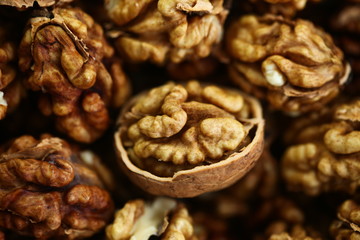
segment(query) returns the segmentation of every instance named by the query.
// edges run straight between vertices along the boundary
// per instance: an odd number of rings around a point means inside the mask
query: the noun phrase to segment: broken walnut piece
[[[140,199],[128,201],[122,209],[118,210],[115,214],[115,218],[113,223],[107,226],[106,231],[107,239],[112,240],[141,239],[148,239],[152,236],[156,236],[162,240],[174,239],[195,240],[197,239],[194,233],[193,221],[185,205],[178,203],[174,200],[163,198],[157,198],[152,203],[148,203]]]
[[[223,0],[193,0],[189,1],[179,0],[175,1],[171,0],[144,0],[136,2],[125,0],[105,0],[105,7],[108,14],[112,21],[120,27],[120,33],[116,34],[116,45],[119,51],[124,55],[125,59],[135,62],[150,61],[157,64],[163,64],[169,62],[173,62],[177,63],[186,60],[196,60],[209,56],[214,46],[220,43],[223,32],[223,24],[228,13],[224,6]]]
[[[106,41],[102,28],[88,15],[78,8],[56,8],[49,12],[42,8],[43,15],[49,15],[49,17],[40,16],[31,18],[21,43],[19,53],[19,65],[22,71],[26,72],[28,76],[26,83],[31,90],[44,92],[39,101],[40,110],[46,115],[55,115],[56,127],[77,141],[88,143],[94,141],[102,135],[109,125],[108,107],[119,107],[126,99],[130,91],[129,83],[120,65],[120,61],[113,58],[114,51]]]
[[[327,118],[323,115],[319,114],[318,119],[315,118],[302,126],[301,131],[291,139],[292,144],[286,150],[283,156],[282,163],[282,173],[290,190],[303,191],[310,195],[316,195],[322,192],[333,191],[343,191],[351,193],[355,192],[359,185],[359,178],[360,166],[358,162],[358,156],[360,151],[358,122],[359,118],[357,114],[360,105],[358,100],[352,102],[336,106],[331,112],[331,116]],[[319,122],[320,118],[324,120]]]
[[[103,188],[103,184],[95,172],[86,167],[80,155],[65,141],[45,134],[38,140],[30,136],[25,135],[15,139],[0,149],[0,187],[0,226],[20,234],[42,239],[56,238],[77,239],[91,236],[103,228],[110,218],[113,211],[113,203],[108,192]]]
[[[233,60],[229,68],[231,79],[244,90],[253,94],[259,98],[266,99],[275,108],[289,113],[296,114],[315,110],[320,108],[337,96],[342,86],[347,80],[350,70],[349,65],[345,63],[341,50],[335,46],[331,37],[325,32],[308,21],[299,19],[292,21],[279,16],[267,15],[261,17],[253,15],[247,15],[234,22],[228,30],[226,39],[229,53]]]
[[[191,81],[184,85],[171,82],[159,87],[150,90],[133,98],[124,108],[119,117],[119,128],[115,135],[116,148],[120,166],[131,179],[142,188],[154,194],[161,194],[178,197],[188,197],[223,188],[233,183],[250,170],[260,156],[263,145],[263,138],[264,124],[259,103],[251,97],[235,90],[223,88],[213,85],[202,85],[196,81]],[[216,177],[216,181],[210,181],[209,176]]]

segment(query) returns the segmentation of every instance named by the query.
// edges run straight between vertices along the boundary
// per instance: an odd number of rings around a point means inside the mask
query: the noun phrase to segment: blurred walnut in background
[[[295,128],[291,128],[287,131],[293,132],[293,138],[289,139],[291,144],[284,153],[282,161],[282,172],[289,189],[293,191],[302,191],[310,195],[316,195],[322,192],[333,191],[344,191],[354,194],[360,183],[360,166],[359,162],[360,150],[360,144],[359,140],[360,134],[359,128],[360,112],[360,99],[356,101],[338,106],[333,110],[319,115],[311,120],[309,118],[299,119],[302,124],[298,124]]]
[[[58,138],[44,135],[38,140],[30,136],[25,135],[14,140],[0,149],[0,227],[13,231],[21,235],[33,236],[40,239],[60,238],[65,239],[78,239],[91,236],[105,226],[113,212],[113,203],[108,192],[104,189],[99,177],[95,172],[86,166],[85,162],[89,162],[85,154],[72,148],[68,143]]]
[[[97,139],[109,127],[109,118],[108,107],[119,107],[129,94],[129,83],[121,67],[120,62],[113,57],[113,50],[106,41],[101,27],[93,21],[91,17],[78,8],[56,8],[49,13],[45,8],[33,13],[39,15],[30,19],[19,49],[19,67],[28,74],[26,81],[27,86],[34,91],[42,91],[39,106],[44,115],[56,115],[56,127],[77,141],[89,143]]]
[[[294,16],[299,11],[303,10],[308,2],[318,2],[322,0],[244,0],[237,0],[240,2],[240,6],[241,10],[249,13],[268,14],[274,14],[281,15],[285,17],[290,18]]]
[[[311,22],[299,19],[294,21],[287,20],[282,17],[273,15],[267,15],[260,17],[253,15],[247,15],[234,22],[228,30],[226,39],[228,51],[233,60],[229,68],[231,79],[244,90],[253,94],[258,98],[267,99],[273,108],[281,110],[288,113],[297,114],[318,109],[338,95],[342,85],[346,82],[350,69],[345,63],[341,50],[334,45],[331,37],[319,28],[315,27]]]
[[[174,239],[191,240],[197,240],[195,233],[192,219],[185,205],[178,203],[174,200],[163,198],[157,198],[151,203],[147,203],[142,199],[128,201],[123,208],[116,212],[114,223],[106,227],[106,235],[109,240],[145,239],[150,239],[151,236],[157,236],[157,239],[166,240]]]
[[[164,64],[168,62],[173,62],[177,63],[186,60],[195,60],[209,56],[214,45],[221,42],[223,31],[223,24],[227,15],[228,11],[224,9],[224,0],[144,0],[140,1],[118,0],[105,0],[105,4],[108,14],[112,21],[120,27],[121,31],[116,41],[117,49],[124,55],[126,59],[135,62],[150,61],[157,64]]]
[[[16,56],[16,48],[15,44],[10,37],[12,29],[11,29],[10,25],[0,19],[0,120],[4,118],[8,112],[10,112],[14,110],[20,102],[21,98],[25,95],[25,91],[20,81],[17,77]]]

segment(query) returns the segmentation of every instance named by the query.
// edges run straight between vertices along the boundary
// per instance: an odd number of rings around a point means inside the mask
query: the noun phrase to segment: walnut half
[[[119,128],[115,135],[116,148],[119,158],[119,164],[128,176],[137,184],[150,193],[178,197],[189,197],[198,195],[205,192],[221,189],[230,185],[240,178],[252,168],[262,153],[264,124],[260,104],[253,98],[237,91],[223,88],[212,85],[201,85],[196,81],[190,81],[186,85],[176,84],[171,82],[134,97],[124,108],[119,118]]]

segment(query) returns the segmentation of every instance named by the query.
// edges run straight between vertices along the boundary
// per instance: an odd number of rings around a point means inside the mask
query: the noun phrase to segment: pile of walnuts
[[[331,240],[360,239],[360,0],[121,0],[0,0],[0,239],[82,239],[135,240],[143,239],[184,240],[240,239],[259,240]]]

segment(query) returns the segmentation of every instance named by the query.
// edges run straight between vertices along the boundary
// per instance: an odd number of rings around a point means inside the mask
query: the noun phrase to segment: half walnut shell
[[[133,182],[151,194],[175,197],[193,197],[206,192],[218,190],[227,187],[245,175],[255,164],[262,152],[263,147],[264,123],[261,106],[256,99],[235,90],[223,88],[212,85],[201,85],[196,81],[191,81],[184,85],[176,84],[171,82],[134,97],[124,108],[118,119],[119,127],[115,134],[115,144],[120,166]]]

